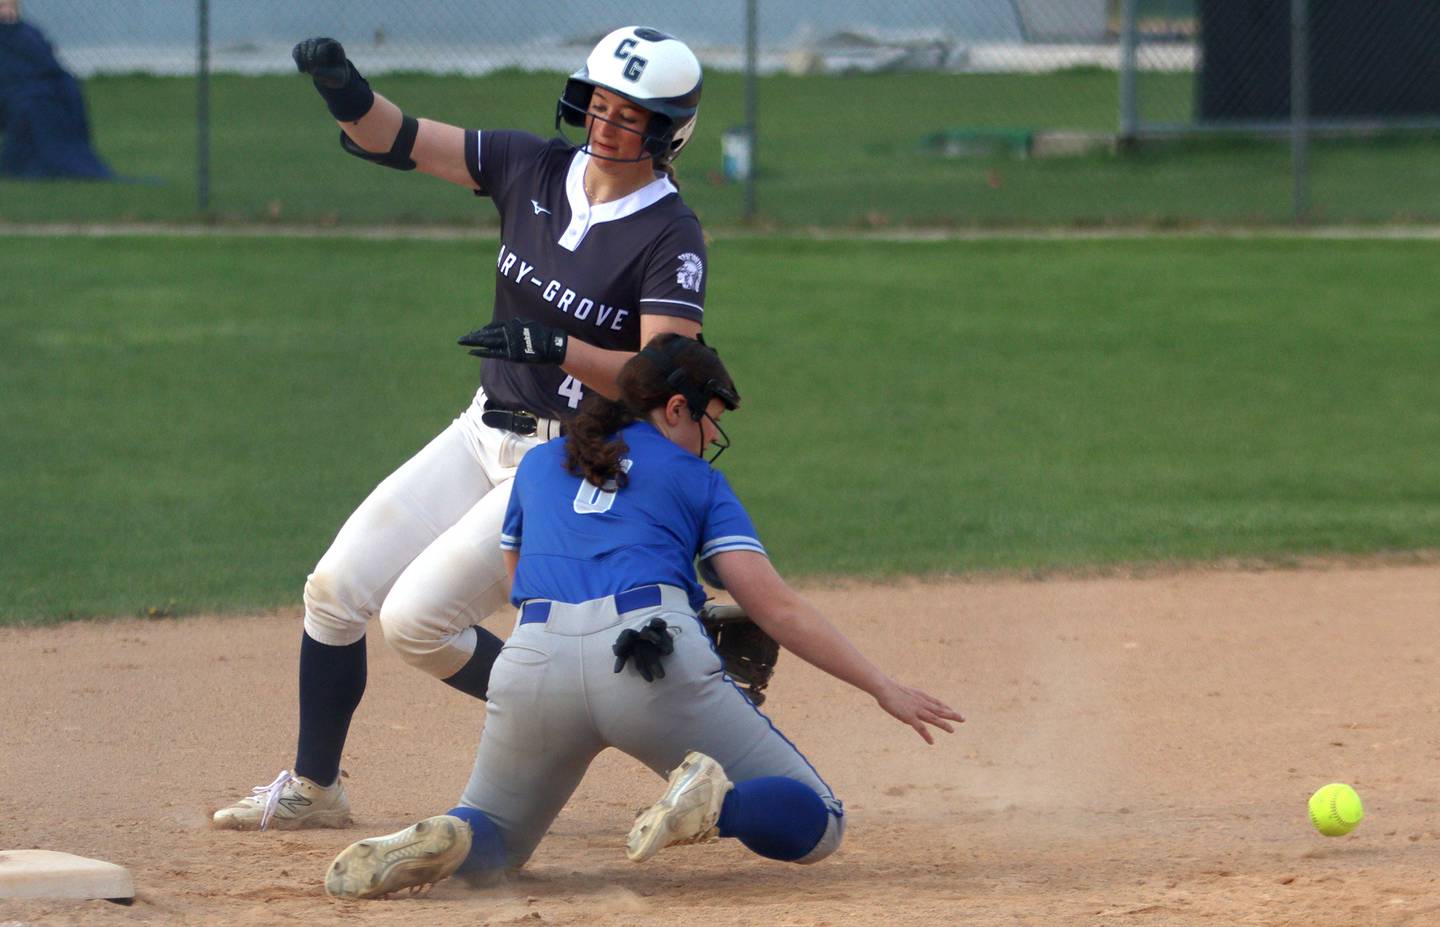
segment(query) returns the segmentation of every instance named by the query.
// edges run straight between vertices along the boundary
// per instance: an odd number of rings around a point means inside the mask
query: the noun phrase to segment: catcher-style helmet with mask
[[[637,354],[653,364],[669,387],[684,398],[692,419],[697,423],[707,418],[719,436],[713,443],[717,450],[708,460],[713,464],[730,445],[730,440],[717,420],[709,415],[707,409],[712,399],[718,399],[727,411],[738,409],[740,397],[716,351],[705,343],[702,336],[693,339],[677,334],[663,334],[653,339]],[[705,370],[708,366],[712,375],[708,376],[689,367]],[[696,453],[703,458],[705,449],[703,443]],[[682,364],[682,356],[688,353],[691,358]]]
[[[632,26],[618,29],[605,36],[593,49],[583,66],[568,79],[556,109],[556,128],[563,131],[561,124],[584,128],[594,89],[599,86],[645,109],[652,114],[643,134],[645,154],[658,164],[672,162],[688,142],[695,125],[701,93],[702,73],[698,59],[684,42],[653,28]]]

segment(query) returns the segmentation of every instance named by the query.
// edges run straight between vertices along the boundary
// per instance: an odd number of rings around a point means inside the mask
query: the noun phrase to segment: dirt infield
[[[1426,925],[1440,920],[1440,565],[1416,564],[1257,572],[1201,571],[1145,578],[1005,580],[812,587],[806,592],[885,667],[953,702],[970,721],[931,748],[860,695],[788,657],[766,708],[846,802],[849,836],[837,856],[807,869],[756,859],[735,844],[677,848],[640,867],[626,862],[622,841],[634,812],[659,794],[660,781],[623,755],[604,754],[527,869],[486,891],[446,882],[425,896],[378,902],[333,903],[320,888],[327,862],[348,843],[450,807],[464,782],[483,714],[473,702],[409,668],[372,638],[370,683],[345,759],[357,822],[354,830],[253,834],[210,831],[207,812],[272,777],[293,755],[299,622],[294,615],[74,624],[52,629],[0,629],[0,849],[42,847],[110,859],[133,869],[140,898],[129,908],[98,902],[0,902],[0,924],[235,924],[388,923],[650,925],[1176,925]],[[1354,783],[1367,804],[1367,819],[1352,836],[1327,839],[1310,830],[1304,805],[1311,790],[1331,780]]]

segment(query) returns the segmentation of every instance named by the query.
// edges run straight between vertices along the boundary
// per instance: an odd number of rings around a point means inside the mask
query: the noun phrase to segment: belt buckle
[[[490,409],[483,412],[481,418],[483,423],[490,427],[509,431],[522,436],[532,436],[536,434],[538,421],[536,417],[528,413],[497,409]]]

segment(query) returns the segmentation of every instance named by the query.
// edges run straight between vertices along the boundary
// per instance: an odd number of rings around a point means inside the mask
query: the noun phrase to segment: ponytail
[[[566,468],[571,475],[581,477],[595,487],[621,489],[626,485],[627,477],[619,464],[629,447],[615,433],[637,419],[622,403],[612,401],[593,391],[585,399],[577,416],[566,425]]]
[[[734,408],[733,381],[715,352],[701,342],[673,333],[663,333],[653,338],[645,350],[649,353],[651,347],[669,353],[670,359],[664,370],[651,358],[639,353],[624,364],[617,378],[620,400],[613,401],[593,391],[587,394],[577,415],[566,426],[566,469],[573,476],[581,477],[594,486],[607,490],[624,488],[629,478],[620,465],[629,448],[617,433],[626,426],[649,416],[652,411],[665,405],[673,395],[684,393],[684,387],[677,388],[672,371],[682,370],[689,381],[697,385],[718,383],[730,392],[729,408]]]

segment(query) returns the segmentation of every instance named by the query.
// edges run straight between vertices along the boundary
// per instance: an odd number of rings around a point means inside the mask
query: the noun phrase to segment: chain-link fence
[[[1440,28],[1440,4],[1378,4],[1353,0],[1121,0],[1122,41],[1130,37],[1140,79],[1134,87],[1132,133],[1145,134],[1204,131],[1289,132],[1293,81],[1305,77],[1309,106],[1307,124],[1316,131],[1440,128],[1440,74],[1431,63]],[[1158,77],[1164,74],[1183,74],[1189,79],[1181,94]]]
[[[468,126],[516,127],[548,135],[560,85],[600,36],[622,23],[647,23],[686,39],[706,66],[706,89],[698,130],[678,168],[686,198],[712,226],[749,219],[786,226],[958,225],[1287,220],[1298,211],[1329,219],[1434,219],[1440,80],[1425,58],[1440,36],[1440,5],[1330,0],[895,0],[885,3],[755,0],[693,5],[644,1],[527,6],[492,2],[359,0],[24,0],[23,15],[53,43],[59,63],[83,79],[96,148],[125,182],[112,184],[22,183],[0,179],[0,220],[237,218],[263,221],[493,224],[494,213],[436,184],[391,173],[343,156],[323,107],[289,61],[290,46],[305,35],[334,34],[378,89],[413,113]]]

